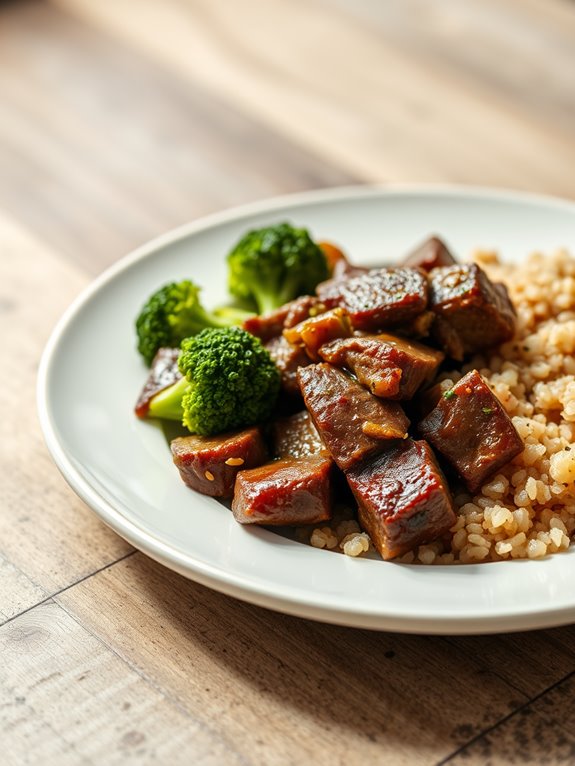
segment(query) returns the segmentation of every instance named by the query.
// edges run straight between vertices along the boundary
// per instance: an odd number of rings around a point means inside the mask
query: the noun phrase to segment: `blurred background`
[[[89,272],[98,271],[140,243],[169,228],[212,211],[275,194],[357,182],[446,181],[493,185],[575,197],[575,1],[566,0],[237,0],[6,0],[0,3],[0,208],[36,237]]]

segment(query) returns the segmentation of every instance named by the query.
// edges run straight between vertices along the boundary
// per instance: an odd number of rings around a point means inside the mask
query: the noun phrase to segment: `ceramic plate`
[[[286,219],[309,228],[314,237],[339,242],[356,262],[377,264],[404,253],[432,232],[444,236],[456,252],[467,254],[475,247],[496,248],[507,261],[518,262],[534,249],[575,248],[575,205],[564,201],[512,193],[450,187],[386,189],[361,187],[307,193],[244,207],[192,223],[141,248],[100,276],[72,305],[57,326],[46,348],[39,375],[39,414],[48,447],[69,484],[111,528],[148,555],[189,578],[246,601],[304,617],[352,626],[425,633],[473,633],[515,630],[563,624],[575,620],[575,549],[540,561],[518,561],[449,567],[410,566],[368,559],[354,559],[294,542],[264,529],[241,527],[222,504],[188,490],[181,482],[162,431],[155,423],[138,421],[132,407],[147,372],[135,349],[133,321],[147,295],[167,281],[190,277],[204,287],[203,299],[208,306],[225,300],[225,253],[245,230]]]

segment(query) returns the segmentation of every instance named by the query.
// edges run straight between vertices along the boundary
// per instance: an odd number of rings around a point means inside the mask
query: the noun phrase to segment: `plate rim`
[[[184,557],[179,550],[162,541],[124,516],[83,477],[58,439],[56,424],[50,412],[48,384],[52,360],[64,333],[85,304],[118,275],[159,250],[200,232],[259,214],[266,214],[285,207],[350,199],[423,194],[434,196],[449,195],[480,198],[504,202],[520,202],[566,210],[575,216],[575,202],[556,196],[482,186],[444,183],[421,183],[395,184],[363,184],[318,189],[272,197],[229,208],[194,220],[172,229],[150,240],[116,261],[97,276],[77,295],[54,326],[42,354],[38,371],[36,393],[39,422],[49,452],[64,478],[78,496],[112,529],[136,548],[167,567],[205,586],[247,602],[304,618],[353,627],[424,634],[481,634],[551,627],[575,621],[575,604],[542,612],[540,607],[530,609],[523,607],[515,613],[508,610],[480,616],[464,613],[415,616],[411,613],[385,613],[359,607],[353,612],[333,605],[318,605],[317,601],[291,597],[252,581],[247,574],[239,584],[237,577],[214,565]],[[522,566],[527,562],[493,562],[488,566]]]

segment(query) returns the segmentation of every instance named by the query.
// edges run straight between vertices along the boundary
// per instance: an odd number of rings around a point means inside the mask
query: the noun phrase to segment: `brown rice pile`
[[[456,491],[455,498],[458,520],[449,539],[422,546],[397,560],[404,563],[447,564],[527,558],[535,559],[567,549],[575,529],[575,260],[564,251],[551,256],[533,255],[519,267],[500,265],[496,253],[478,252],[474,258],[494,280],[506,282],[518,314],[516,337],[488,358],[478,355],[461,371],[444,376],[455,380],[470,369],[479,369],[511,418],[525,444],[525,450],[473,495]],[[298,536],[316,547],[339,550],[351,556],[364,555],[373,549],[370,540],[353,519],[341,518],[330,525],[299,532]]]

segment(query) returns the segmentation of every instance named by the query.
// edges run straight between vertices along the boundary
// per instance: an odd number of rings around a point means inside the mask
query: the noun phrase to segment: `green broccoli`
[[[193,433],[209,435],[262,422],[270,416],[276,403],[280,381],[280,374],[268,352],[257,338],[236,326],[224,329],[205,329],[196,335],[183,340],[178,365],[183,378],[151,399],[148,416],[166,419],[179,420]]]
[[[208,312],[202,305],[199,298],[200,288],[188,279],[164,285],[149,297],[136,320],[136,329],[138,341],[138,350],[149,366],[160,347],[177,347],[184,338],[197,334],[206,327],[226,327],[240,323],[251,313],[235,309],[223,309],[221,314]]]
[[[293,227],[286,222],[277,225],[250,231],[245,234],[228,255],[228,287],[231,294],[245,303],[257,306],[259,313],[269,312],[300,295],[313,293],[318,283],[329,277],[325,254],[312,239],[306,229]]]

